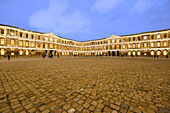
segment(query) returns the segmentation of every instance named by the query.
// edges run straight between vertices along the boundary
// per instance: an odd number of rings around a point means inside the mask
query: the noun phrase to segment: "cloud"
[[[29,21],[29,25],[32,27],[34,27],[41,31],[46,31],[53,32],[59,34],[60,34],[76,33],[80,31],[83,32],[88,32],[89,26],[88,28],[89,21],[85,14],[78,10],[76,10],[70,13],[67,12],[69,12],[68,5],[68,0],[50,0],[50,1],[49,5],[47,9],[41,9],[37,11],[31,15],[30,14]]]
[[[138,12],[142,12],[149,8],[155,4],[156,3],[152,1],[151,3],[151,0],[137,0],[137,1],[133,7],[133,9],[137,10]],[[155,1],[156,1],[157,0],[155,0]]]
[[[93,5],[92,9],[97,11],[101,13],[106,13],[119,5],[121,5],[119,4],[123,2],[123,0],[97,0],[95,4]]]

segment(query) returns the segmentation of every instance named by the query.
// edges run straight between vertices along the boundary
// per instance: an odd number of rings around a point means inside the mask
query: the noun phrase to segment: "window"
[[[110,43],[110,40],[108,40],[108,43]]]
[[[30,54],[29,53],[28,49],[27,51],[26,49],[26,55]]]
[[[147,47],[147,43],[144,43],[144,47]]]
[[[1,39],[1,45],[4,45],[4,39]]]
[[[125,45],[123,45],[123,48],[125,48]]]
[[[14,43],[14,40],[11,40],[11,44],[13,47]]]
[[[128,45],[129,48],[131,48],[131,45]]]
[[[140,44],[138,44],[138,48],[140,48]]]
[[[4,30],[2,28],[1,30],[1,34],[4,34]]]
[[[140,41],[140,37],[138,37],[138,41]]]
[[[45,41],[48,41],[48,37],[45,37]]]
[[[55,39],[55,42],[57,42],[57,39]]]
[[[45,44],[45,48],[48,48],[48,44]]]
[[[144,36],[145,41],[147,38],[147,36]]]
[[[137,55],[140,55],[142,53],[139,51],[138,50]]]
[[[163,55],[167,55],[168,51],[166,50],[164,50],[163,53]]]
[[[40,47],[40,43],[38,43],[38,47]]]
[[[133,48],[135,48],[135,44],[133,44]]]
[[[137,54],[135,53],[137,52],[133,51],[133,55]]]
[[[50,44],[50,48],[53,48],[53,44]]]
[[[131,41],[131,38],[129,38],[129,41]]]
[[[19,46],[22,46],[23,45],[22,41],[19,41]]]
[[[38,36],[38,40],[40,40],[40,36]]]
[[[160,38],[160,34],[159,35],[158,33],[157,38]]]
[[[14,52],[11,52],[11,56],[14,56]]]
[[[21,49],[19,52],[19,55],[22,55],[23,53]]]
[[[34,37],[34,35],[31,35],[32,40]]]
[[[50,41],[53,41],[52,37],[51,39],[50,37]]]
[[[152,34],[151,39],[154,39],[154,35],[153,36]]]
[[[26,45],[27,48],[28,46],[28,42],[27,41],[25,45]]]
[[[135,41],[135,37],[133,37],[133,41]]]
[[[151,51],[151,55],[154,55],[154,51]]]
[[[22,33],[20,33],[20,37],[22,37]]]
[[[131,52],[129,50],[128,55],[131,55]]]
[[[28,34],[26,34],[26,38],[28,38]]]
[[[157,55],[161,55],[161,51],[158,50],[157,53]]]
[[[151,47],[154,47],[154,43],[151,43]]]
[[[14,33],[15,32],[11,31],[11,35],[14,35]]]
[[[168,35],[164,34],[164,38],[168,37],[166,36]]]
[[[1,49],[1,55],[4,55],[5,53],[4,49]]]
[[[167,42],[164,42],[164,46],[167,46]]]
[[[119,42],[119,39],[117,39],[117,42]]]
[[[115,42],[114,38],[112,41],[113,42]]]
[[[160,47],[160,42],[157,42],[157,47]]]
[[[32,42],[31,41],[31,46],[34,47],[34,43]]]

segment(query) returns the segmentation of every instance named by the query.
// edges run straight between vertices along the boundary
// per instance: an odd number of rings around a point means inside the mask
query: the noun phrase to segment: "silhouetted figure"
[[[59,55],[58,53],[58,57],[59,59]]]
[[[134,57],[133,54],[132,57]]]
[[[8,55],[8,60],[10,60],[10,55]]]
[[[166,55],[166,58],[168,58],[168,55]]]
[[[157,59],[159,57],[157,54]]]
[[[45,54],[43,54],[43,59],[45,59]]]

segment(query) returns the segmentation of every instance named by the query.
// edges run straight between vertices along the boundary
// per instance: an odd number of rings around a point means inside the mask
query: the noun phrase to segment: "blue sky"
[[[0,24],[10,25],[25,29],[30,30],[48,33],[53,32],[54,34],[65,38],[72,39],[79,41],[84,41],[96,39],[105,38],[112,35],[125,35],[137,33],[150,31],[161,30],[170,28],[170,0],[0,0],[0,9],[1,13],[0,18]]]

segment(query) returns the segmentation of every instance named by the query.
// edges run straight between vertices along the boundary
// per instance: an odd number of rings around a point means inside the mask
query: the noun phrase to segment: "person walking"
[[[8,55],[8,60],[10,60],[10,55]]]
[[[59,55],[58,53],[58,57],[59,59]]]

